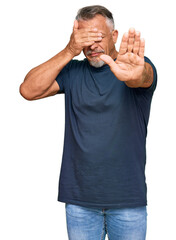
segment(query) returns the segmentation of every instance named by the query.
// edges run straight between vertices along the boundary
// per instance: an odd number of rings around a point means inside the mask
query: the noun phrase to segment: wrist
[[[144,82],[144,78],[146,73],[146,69],[144,64],[143,70],[142,68],[141,73],[135,74],[135,77],[131,77],[133,78],[127,81],[125,81],[125,84],[129,87],[133,88],[137,88],[142,86]]]
[[[73,52],[75,51],[70,47],[69,43],[64,50],[65,50],[66,57],[67,56],[71,58],[71,59],[75,57],[77,55]]]

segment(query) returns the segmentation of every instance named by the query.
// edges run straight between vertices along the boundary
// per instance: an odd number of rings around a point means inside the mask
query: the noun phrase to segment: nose
[[[95,43],[90,46],[90,49],[93,50],[97,48],[98,47],[98,43],[95,42]]]

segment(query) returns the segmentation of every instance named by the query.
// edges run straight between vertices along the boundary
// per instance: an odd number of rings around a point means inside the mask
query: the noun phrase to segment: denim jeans
[[[147,221],[147,206],[133,208],[111,209],[92,208],[84,207],[76,205],[66,203],[65,205],[66,213],[67,229],[69,240],[105,240],[106,234],[107,234],[109,240],[145,240],[146,235]]]

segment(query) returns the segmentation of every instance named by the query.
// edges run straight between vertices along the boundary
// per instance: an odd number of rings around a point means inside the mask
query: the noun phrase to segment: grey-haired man
[[[61,93],[65,93],[65,135],[59,186],[58,201],[65,202],[68,235],[70,240],[94,240],[105,239],[106,233],[111,240],[144,240],[146,236],[147,214],[146,206],[147,202],[146,195],[147,191],[145,179],[146,147],[147,126],[148,122],[152,97],[156,87],[157,75],[154,65],[144,54],[145,40],[140,38],[140,33],[131,27],[123,36],[119,51],[116,51],[115,44],[118,37],[118,32],[114,27],[114,21],[111,11],[101,6],[97,5],[83,8],[78,11],[69,43],[61,52],[46,62],[32,69],[26,76],[20,87],[20,94],[28,100],[35,100]],[[83,51],[86,58],[80,61],[72,59]]]

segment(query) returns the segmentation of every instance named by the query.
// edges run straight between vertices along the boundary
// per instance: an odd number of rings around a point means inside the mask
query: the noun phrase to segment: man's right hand
[[[79,21],[75,20],[72,34],[71,35],[70,40],[66,48],[53,57],[47,61],[32,69],[29,72],[26,76],[23,83],[20,86],[20,92],[23,97],[28,100],[34,100],[54,95],[58,92],[60,88],[58,84],[55,79],[61,71],[72,58],[80,54],[83,49],[88,46],[91,46],[94,42],[103,40],[101,39],[102,34],[97,29],[89,27],[90,28],[83,28],[79,29],[78,22]]]
[[[99,30],[95,28],[85,28],[79,29],[79,24],[77,20],[74,21],[73,31],[71,35],[70,40],[66,48],[73,56],[73,57],[79,55],[83,49],[84,48],[93,44],[97,41],[101,41],[102,39],[102,33],[97,31]]]

